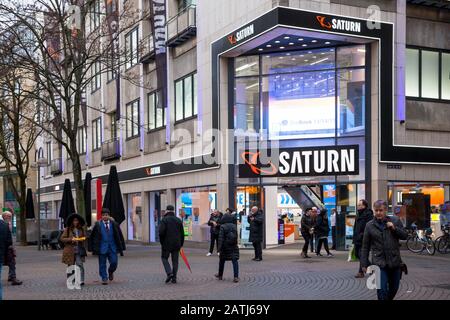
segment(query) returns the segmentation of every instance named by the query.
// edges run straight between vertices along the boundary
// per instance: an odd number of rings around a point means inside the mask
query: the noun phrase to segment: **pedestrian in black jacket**
[[[365,228],[361,252],[361,266],[364,273],[370,265],[377,265],[380,269],[380,276],[381,288],[377,288],[377,295],[379,300],[393,300],[398,290],[400,284],[402,259],[401,261],[399,240],[407,240],[407,234],[400,220],[396,217],[389,217],[386,215],[388,206],[384,200],[379,200],[374,203],[373,207],[375,212],[374,219],[368,222]],[[369,263],[369,252],[372,252],[372,261]]]
[[[252,242],[255,252],[255,257],[251,260],[258,261],[262,261],[262,249],[263,233],[263,229],[264,217],[262,211],[257,206],[251,207],[251,212],[248,218],[248,223],[250,224],[250,228],[249,241]]]
[[[369,207],[368,201],[361,199],[358,203],[358,210],[354,225],[353,232],[353,242],[355,249],[355,256],[361,261],[361,253],[364,231],[367,223],[373,219],[373,211]],[[361,264],[360,262],[358,273],[354,276],[357,278],[364,278],[364,274],[362,270]]]
[[[302,237],[304,238],[305,242],[304,247],[303,245],[301,256],[304,258],[310,258],[307,254],[308,248],[312,239],[312,235],[311,230],[313,227],[313,220],[311,216],[311,212],[312,208],[307,208],[303,214],[301,220],[301,229],[300,229]]]
[[[9,247],[12,246],[12,237],[11,232],[7,223],[6,223],[2,220],[0,220],[0,280],[1,278],[1,273],[3,265],[5,255]],[[0,282],[0,302],[2,299],[2,288],[1,279]]]
[[[176,284],[177,280],[178,263],[179,253],[184,244],[184,230],[182,221],[174,215],[174,208],[171,204],[166,207],[166,212],[159,226],[159,234],[162,251],[161,256],[162,261],[167,277],[165,282],[167,283],[171,282]],[[171,255],[172,268],[168,260]]]
[[[233,266],[234,278],[235,283],[239,282],[239,270],[238,261],[239,257],[238,238],[237,227],[235,223],[235,217],[231,214],[226,213],[223,217],[221,221],[220,229],[219,234],[219,244],[218,249],[220,254],[219,267],[219,272],[215,275],[219,280],[223,280],[223,276],[225,261],[232,261]]]
[[[218,241],[220,226],[220,219],[221,221],[223,215],[218,211],[220,210],[214,210],[212,213],[208,222],[208,224],[210,227],[210,246],[209,251],[206,256],[211,256],[213,252],[214,248],[214,244],[216,243],[216,247],[218,248]]]
[[[316,223],[314,229],[318,240],[317,243],[317,248],[316,255],[318,256],[322,256],[320,252],[321,250],[322,244],[324,244],[324,247],[327,253],[328,258],[334,256],[330,253],[328,243],[328,235],[330,231],[330,229],[328,220],[327,209],[322,209],[316,219]]]

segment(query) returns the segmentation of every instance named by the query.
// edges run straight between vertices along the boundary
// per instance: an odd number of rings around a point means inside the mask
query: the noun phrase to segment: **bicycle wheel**
[[[426,241],[425,245],[424,243],[427,252],[428,252],[429,255],[434,255],[435,251],[435,244],[434,242],[431,238],[427,238]]]
[[[441,236],[436,239],[436,248],[439,253],[444,254],[449,253],[450,251],[450,247],[449,249],[450,244],[449,241],[449,237],[443,236]]]
[[[409,237],[407,240],[406,245],[408,249],[409,250],[414,253],[419,253],[423,251],[424,247],[423,243],[420,240],[417,236],[412,236],[414,237]]]

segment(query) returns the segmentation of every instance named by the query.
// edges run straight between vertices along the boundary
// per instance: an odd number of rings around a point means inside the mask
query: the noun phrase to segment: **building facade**
[[[206,0],[186,1],[166,0],[167,90],[167,108],[161,108],[151,18],[145,18],[120,39],[132,53],[137,48],[138,55],[121,72],[139,81],[121,79],[120,92],[121,120],[115,121],[115,83],[106,73],[100,75],[87,93],[88,112],[84,126],[80,128],[79,143],[85,171],[102,180],[104,193],[110,165],[117,166],[127,215],[122,227],[128,240],[146,243],[158,241],[157,229],[162,210],[168,204],[175,204],[177,215],[183,218],[188,240],[207,241],[209,236],[208,218],[212,209],[234,208],[243,215],[240,224],[241,245],[248,243],[248,230],[245,216],[254,204],[265,211],[265,245],[270,246],[298,239],[299,214],[308,206],[317,205],[336,209],[345,216],[344,224],[350,227],[358,199],[387,199],[392,213],[399,209],[409,193],[429,195],[429,207],[438,206],[450,198],[450,7],[447,1],[428,1],[426,6],[409,1],[355,1],[339,0],[306,1],[292,0],[210,1]],[[71,176],[71,164],[63,150],[48,138],[40,141],[46,152],[50,167],[41,171],[42,201],[49,218],[57,217],[64,179]],[[145,11],[152,2],[148,0],[133,0],[134,7]],[[285,228],[291,230],[280,237],[280,217],[286,220]],[[221,135],[210,136],[217,128]]]

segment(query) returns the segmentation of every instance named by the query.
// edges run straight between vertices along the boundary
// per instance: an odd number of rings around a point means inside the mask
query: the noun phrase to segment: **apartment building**
[[[265,246],[281,244],[279,218],[285,215],[291,220],[290,232],[282,234],[283,242],[295,241],[300,212],[308,205],[318,203],[329,209],[336,208],[345,218],[344,223],[350,226],[354,218],[358,199],[387,199],[392,212],[399,210],[411,194],[421,194],[431,209],[450,199],[450,4],[446,1],[412,1],[287,0],[209,1],[166,0],[167,92],[167,108],[160,108],[155,50],[150,15],[120,38],[131,53],[140,48],[121,73],[135,75],[141,85],[121,79],[120,94],[121,120],[115,121],[116,85],[109,73],[96,76],[86,96],[87,104],[97,108],[88,110],[86,123],[80,128],[79,143],[84,171],[102,180],[104,193],[110,165],[117,166],[128,219],[121,226],[128,240],[146,243],[158,241],[157,227],[166,204],[174,204],[178,215],[183,218],[187,239],[195,241],[208,241],[209,230],[206,224],[211,210],[231,207],[241,212],[240,243],[244,246],[248,244],[247,214],[251,206],[258,205],[265,211]],[[50,166],[41,172],[43,218],[57,218],[64,179],[71,178],[71,165],[64,150],[49,139],[43,139],[40,144],[46,151]],[[277,160],[261,165],[262,153],[280,152]],[[211,144],[210,129],[228,130],[232,135],[223,134]],[[138,10],[149,8],[151,0],[130,0]],[[231,161],[210,161],[211,146],[215,147],[214,156]]]

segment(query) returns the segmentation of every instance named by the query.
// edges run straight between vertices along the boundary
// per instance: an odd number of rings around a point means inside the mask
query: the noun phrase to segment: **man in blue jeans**
[[[12,237],[11,232],[7,223],[6,223],[2,220],[0,220],[0,300],[4,299],[3,298],[2,294],[1,273],[5,255],[7,250],[12,244]]]
[[[117,254],[123,255],[123,252],[126,248],[122,232],[118,224],[110,218],[110,213],[109,209],[105,208],[102,211],[102,220],[96,222],[89,239],[91,243],[90,247],[92,250],[94,255],[98,255],[99,259],[99,272],[103,285],[107,285],[108,281],[113,281],[115,275],[113,275],[117,268],[118,264],[118,258]],[[110,263],[107,274],[107,259]]]
[[[366,224],[363,239],[361,253],[361,264],[363,272],[366,273],[367,269],[370,265],[375,265],[379,267],[381,272],[380,276],[381,288],[377,288],[377,292],[378,300],[393,300],[399,288],[400,283],[402,262],[400,254],[399,244],[399,240],[407,240],[407,234],[403,227],[403,225],[398,218],[394,216],[390,217],[386,216],[387,210],[387,203],[382,200],[378,200],[373,204],[374,218]],[[369,252],[372,252],[372,259],[371,264],[369,261]]]

